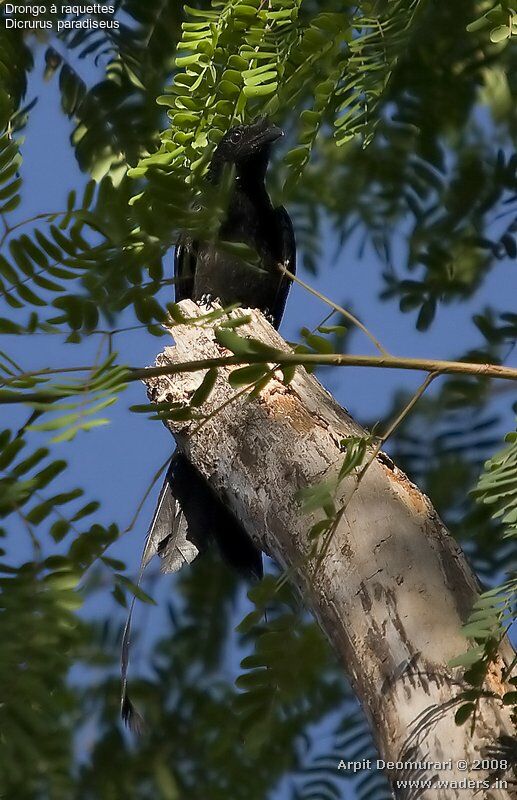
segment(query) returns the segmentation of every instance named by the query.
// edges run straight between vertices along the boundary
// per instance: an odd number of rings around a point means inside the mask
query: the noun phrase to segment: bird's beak
[[[271,124],[264,132],[265,141],[269,143],[273,142],[280,138],[284,136],[284,131],[277,126]]]
[[[270,123],[266,117],[264,117],[257,120],[256,125],[258,129],[253,139],[253,147],[256,148],[272,143],[284,135],[284,131],[275,125]]]

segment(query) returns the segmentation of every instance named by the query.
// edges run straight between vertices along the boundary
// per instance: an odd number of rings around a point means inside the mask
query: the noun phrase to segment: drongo
[[[271,319],[275,327],[279,327],[291,282],[277,267],[282,263],[294,274],[296,267],[295,239],[290,218],[284,207],[273,208],[265,183],[271,145],[284,133],[265,118],[259,118],[252,124],[235,126],[224,135],[214,151],[207,175],[212,184],[219,185],[226,165],[234,168],[234,178],[219,233],[219,244],[182,234],[176,247],[174,264],[176,301],[189,298],[199,303],[217,300],[224,306],[234,304],[259,309]],[[214,539],[226,563],[245,575],[260,578],[263,572],[262,555],[224,501],[214,493],[210,486],[183,455],[177,452],[172,457],[149,530],[142,558],[140,574],[155,553],[161,555],[163,572],[174,572],[194,560]],[[138,729],[142,721],[127,695],[127,674],[133,601],[123,634],[121,667],[122,679],[122,716],[132,728]],[[242,242],[258,255],[258,268],[249,266],[223,246],[223,242]]]
[[[207,175],[208,180],[215,184],[220,181],[225,165],[233,166],[235,175],[219,234],[219,242],[243,242],[258,255],[258,268],[250,268],[221,244],[181,235],[176,248],[174,264],[176,301],[189,298],[197,302],[216,300],[224,307],[233,303],[262,310],[272,321],[275,327],[279,326],[291,283],[277,267],[281,263],[294,273],[296,256],[293,228],[289,215],[283,207],[273,208],[265,183],[271,146],[284,133],[264,117],[250,124],[237,126],[228,131],[214,151]],[[207,546],[210,539],[215,539],[225,560],[241,572],[259,577],[263,574],[261,554],[224,502],[217,497],[184,456],[176,452],[169,467],[149,531],[150,548],[161,555],[163,571],[173,572],[190,562]]]
[[[239,125],[229,130],[216,147],[208,171],[208,180],[216,184],[221,180],[225,165],[233,166],[235,175],[219,234],[219,242],[243,242],[255,251],[258,257],[258,268],[250,267],[221,244],[195,239],[185,233],[181,235],[177,244],[174,262],[176,301],[189,298],[197,302],[216,300],[224,306],[234,303],[263,311],[278,329],[291,283],[277,267],[283,263],[293,274],[296,268],[296,250],[292,223],[284,207],[274,208],[266,188],[265,180],[272,144],[284,133],[263,117],[248,125]],[[175,453],[168,469],[149,531],[150,552],[158,552],[162,559],[162,569],[166,572],[174,572],[189,563],[215,539],[226,562],[242,573],[258,577],[262,576],[262,556],[236,518],[183,455]]]

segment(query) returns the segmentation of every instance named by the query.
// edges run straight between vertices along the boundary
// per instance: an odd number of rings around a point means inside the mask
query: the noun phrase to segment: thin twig
[[[315,366],[320,365],[364,367],[421,371],[438,375],[447,374],[458,374],[475,377],[517,381],[517,368],[487,363],[481,364],[476,363],[391,356],[376,356],[341,354],[294,353],[276,351],[273,359],[280,369],[283,365]],[[142,368],[129,368],[124,382],[146,381],[150,378],[183,373],[189,373],[212,368],[264,363],[264,354],[244,354],[202,359],[163,366]],[[54,402],[57,398],[55,393],[38,392],[26,393],[14,391],[10,394],[0,395],[0,405],[26,403]],[[19,375],[12,379],[4,379],[4,386],[25,377],[34,377],[69,372],[91,371],[92,366],[53,369],[49,368]]]
[[[34,556],[34,561],[39,562],[41,555],[42,550],[41,545],[36,535],[33,530],[32,526],[17,506],[16,509],[16,515],[20,518],[21,522],[27,533],[32,545]]]
[[[4,226],[5,224],[4,232],[0,240],[0,247],[2,247],[7,237],[16,230],[26,225],[37,221],[43,219],[54,217],[64,216],[70,212],[66,211],[61,211],[57,212],[44,212],[34,215],[33,217],[27,218],[19,222],[12,226],[8,226],[4,219]],[[75,211],[70,213],[74,215],[79,212]]]
[[[375,356],[346,354],[292,353],[274,352],[274,360],[280,365],[311,365],[350,366],[408,370],[442,374],[457,374],[517,381],[517,368],[494,364],[402,357],[404,356]],[[186,373],[218,367],[234,366],[246,364],[264,363],[264,355],[257,353],[249,353],[245,355],[234,355],[203,359],[164,366],[135,369],[129,369],[128,381],[145,380],[149,378],[182,373]]]
[[[315,289],[291,272],[283,265],[279,263],[278,267],[280,271],[293,281],[338,312],[343,316],[349,320],[369,338],[382,355],[389,356],[389,352],[384,348],[378,340],[364,324],[348,310],[337,304],[329,298]]]

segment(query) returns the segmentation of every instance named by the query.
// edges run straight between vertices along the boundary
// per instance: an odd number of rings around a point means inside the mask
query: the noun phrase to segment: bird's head
[[[251,123],[236,126],[232,128],[222,137],[213,154],[210,170],[213,177],[218,178],[225,163],[234,165],[238,176],[255,173],[257,178],[263,178],[268,164],[271,144],[283,135],[283,131],[278,127],[270,122],[267,117],[260,117]]]

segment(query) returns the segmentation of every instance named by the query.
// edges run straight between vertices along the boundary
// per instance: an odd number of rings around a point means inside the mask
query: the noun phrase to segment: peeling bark
[[[494,777],[473,767],[487,747],[496,748],[500,737],[514,734],[508,711],[497,699],[482,699],[473,734],[469,724],[457,727],[454,722],[461,671],[448,668],[448,661],[467,649],[461,630],[480,587],[458,544],[450,536],[427,497],[382,453],[376,458],[350,500],[325,557],[316,571],[314,560],[304,561],[310,547],[307,534],[319,515],[302,514],[296,492],[335,475],[342,462],[339,440],[365,432],[313,377],[299,367],[289,387],[274,379],[254,402],[238,398],[196,429],[196,422],[167,423],[180,448],[228,504],[258,545],[283,567],[297,566],[295,581],[338,656],[370,721],[381,759],[392,762],[452,762],[452,769],[437,770],[408,767],[387,771],[391,780],[409,780],[490,781],[491,787],[465,792],[465,788],[394,788],[396,798],[429,798],[441,800],[479,796],[491,800],[509,800],[512,791],[494,786]],[[204,323],[171,329],[176,345],[157,356],[157,366],[220,356],[226,352],[214,339],[213,329]],[[198,372],[151,378],[146,383],[152,401],[187,401],[204,377]],[[260,313],[253,311],[251,322],[239,328],[240,335],[251,335],[277,348],[289,349]],[[235,393],[226,380],[229,369],[221,369],[213,393],[203,407],[205,414],[215,410]],[[490,689],[500,695],[505,691],[500,676],[514,654],[505,642],[490,679]],[[340,502],[348,499],[357,477],[351,476],[343,481]],[[188,316],[199,316],[200,310],[192,301],[180,304]],[[456,766],[461,758],[471,764],[466,772]]]

